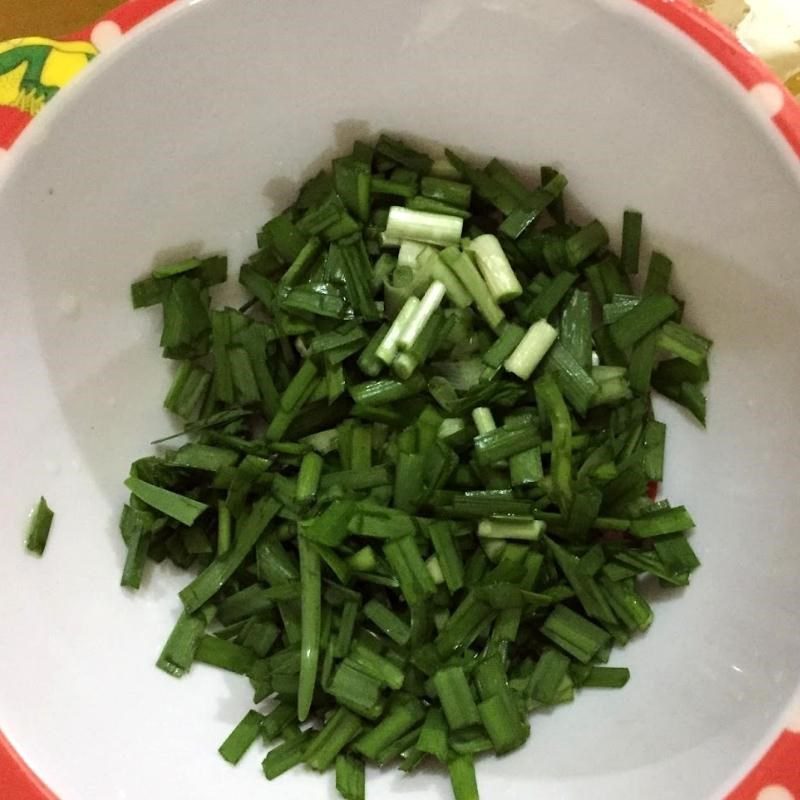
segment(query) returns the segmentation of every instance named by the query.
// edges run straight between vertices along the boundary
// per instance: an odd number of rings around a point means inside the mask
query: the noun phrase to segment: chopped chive
[[[375,351],[375,356],[386,365],[390,365],[395,359],[399,337],[415,314],[420,304],[420,300],[415,296],[411,296],[407,300],[389,328]]]
[[[541,438],[537,429],[530,427],[510,427],[506,425],[495,430],[491,430],[475,438],[475,454],[478,464],[485,466],[495,464],[523,452],[527,451],[541,443]]]
[[[149,506],[174,519],[185,525],[192,525],[203,512],[208,509],[208,505],[193,499],[154,485],[134,477],[130,477],[125,481],[125,485],[133,495]],[[46,542],[46,535],[49,530],[49,520],[44,536]],[[52,514],[48,519],[52,519]]]
[[[269,751],[262,763],[262,767],[265,777],[269,780],[273,780],[289,770],[303,762],[306,750],[312,741],[314,735],[312,731],[306,730],[299,737],[287,741]]]
[[[437,695],[450,728],[455,731],[462,729],[481,722],[479,712],[465,673],[461,667],[455,666],[437,672],[433,677],[433,681]]]
[[[624,687],[628,682],[631,674],[627,668],[618,668],[593,666],[583,684],[587,688],[591,687],[596,688],[613,688],[618,689]]]
[[[172,631],[156,663],[159,668],[175,677],[180,677],[189,670],[195,658],[195,654],[199,643],[211,618],[213,610],[209,611],[205,609],[197,614],[190,615],[185,612],[181,614]]]
[[[541,451],[539,447],[535,447],[516,454],[509,459],[511,486],[526,486],[538,483],[544,477],[544,473],[541,456]]]
[[[433,281],[438,281],[444,284],[447,297],[456,308],[464,309],[471,305],[473,301],[471,296],[451,267],[445,262],[433,248],[426,247],[418,257],[419,270],[430,276]]]
[[[513,239],[518,239],[542,214],[549,207],[557,204],[567,184],[566,178],[555,172],[542,187],[535,192],[529,193],[519,206],[509,213],[506,219],[501,225],[499,231]]]
[[[519,711],[509,691],[502,691],[479,704],[478,708],[481,720],[491,740],[497,754],[502,755],[518,748],[527,740],[529,733],[529,726],[522,719]]]
[[[649,391],[652,379],[652,374],[655,367],[659,335],[658,331],[653,331],[641,339],[633,348],[630,359],[629,374],[629,383],[632,390],[640,394],[645,394]]]
[[[321,580],[319,554],[306,539],[301,537],[298,542],[300,559],[301,597],[301,618],[302,630],[300,676],[298,696],[298,719],[301,723],[307,718],[311,707],[316,682],[319,657],[321,614]]]
[[[28,550],[42,556],[46,546],[54,514],[48,506],[44,497],[41,497],[31,516],[26,537],[26,546]]]
[[[457,171],[459,175],[471,184],[476,194],[496,207],[506,215],[511,213],[516,204],[514,197],[483,170],[477,169],[468,164],[449,149],[445,149],[445,154],[447,159]]]
[[[657,555],[667,570],[676,576],[688,575],[700,565],[700,561],[683,533],[660,536],[654,540],[654,548]]]
[[[387,607],[375,600],[371,600],[365,604],[363,611],[365,617],[372,622],[391,639],[399,645],[404,646],[408,644],[411,635],[410,626]]]
[[[365,732],[354,744],[354,749],[366,758],[379,763],[381,753],[417,725],[425,717],[425,707],[415,697],[398,697],[398,701],[372,730]]]
[[[505,317],[504,313],[494,298],[487,285],[468,253],[463,252],[454,247],[450,247],[441,252],[441,257],[463,284],[473,299],[478,310],[492,329],[497,329]]]
[[[454,800],[479,800],[479,796],[473,757],[468,754],[462,754],[451,758],[448,762],[448,768]]]
[[[462,235],[463,221],[460,217],[452,217],[444,215],[410,210],[399,206],[393,206],[390,210],[386,231],[387,236],[399,241],[410,240],[441,246],[459,244]]]
[[[551,314],[565,297],[577,279],[577,275],[569,272],[562,272],[555,276],[534,299],[525,311],[525,315],[529,320],[545,319]]]
[[[546,528],[545,523],[539,520],[519,518],[498,518],[481,520],[478,529],[478,536],[482,538],[531,541],[538,540]]]
[[[487,366],[493,369],[498,369],[511,355],[522,340],[525,334],[525,329],[518,325],[511,323],[503,326],[497,339],[491,347],[483,353],[482,360]]]
[[[415,194],[415,188],[407,184],[396,181],[372,177],[370,184],[370,192],[377,194],[385,194],[397,196],[405,198],[412,198]]]
[[[219,748],[220,755],[231,764],[238,764],[241,759],[259,735],[264,716],[255,710],[250,710],[237,725]]]
[[[416,744],[417,748],[424,753],[432,755],[442,763],[447,763],[449,750],[448,743],[448,729],[444,714],[440,708],[432,707],[427,713]]]
[[[662,328],[658,337],[658,347],[680,358],[697,367],[701,367],[705,363],[712,344],[710,340],[691,331],[684,326],[674,322],[667,322]]]
[[[304,503],[313,501],[316,496],[324,463],[323,459],[319,454],[311,452],[305,455],[302,459],[297,484],[297,490],[296,495],[298,502]]]
[[[685,507],[679,506],[651,513],[638,519],[631,520],[630,530],[633,535],[639,538],[647,538],[683,532],[694,527],[694,522]]]
[[[221,669],[243,675],[248,673],[255,661],[255,654],[247,648],[214,636],[204,635],[198,642],[194,657],[195,662],[204,663]]]
[[[216,472],[226,467],[234,466],[239,459],[239,455],[234,451],[219,447],[195,443],[189,443],[178,450],[172,460],[172,464],[176,466]]]
[[[441,304],[446,292],[445,286],[441,281],[435,280],[429,286],[419,304],[403,327],[397,339],[397,345],[400,350],[408,350],[413,347],[433,314]]]
[[[523,290],[498,239],[490,234],[485,234],[472,240],[469,245],[469,249],[474,255],[483,278],[494,301],[499,304],[507,302],[521,295]]]
[[[451,180],[435,177],[424,177],[421,181],[421,195],[466,209],[470,207],[471,193],[471,187],[467,184]]]
[[[360,715],[372,718],[379,716],[372,713],[379,700],[381,687],[380,682],[366,675],[345,659],[335,672],[328,690],[340,703]]]
[[[120,585],[126,587],[136,589],[140,588],[144,568],[149,552],[150,544],[152,537],[151,533],[154,522],[153,516],[149,512],[143,511],[126,506],[121,523],[121,530],[127,546],[127,553]]]
[[[639,270],[640,248],[641,243],[643,215],[639,212],[627,210],[624,213],[622,239],[621,260],[624,271],[630,274],[636,274]]]
[[[217,558],[187,586],[179,594],[187,612],[191,613],[201,608],[226,583],[253,548],[269,524],[280,509],[280,504],[271,497],[266,497],[256,502],[252,509],[239,528],[234,545],[230,550]]]
[[[371,265],[362,237],[358,235],[353,239],[344,239],[332,245],[330,258],[335,258],[341,269],[348,297],[355,313],[367,320],[374,320],[379,318],[379,313],[372,294],[371,279]]]
[[[563,649],[582,663],[588,663],[608,642],[610,637],[604,630],[562,605],[557,605],[545,621],[541,629],[542,633]]]
[[[439,566],[448,589],[453,594],[464,586],[464,568],[463,561],[454,541],[449,525],[444,522],[432,523],[429,529],[430,536],[438,559]]]
[[[550,423],[553,435],[551,458],[552,481],[557,501],[563,512],[571,505],[572,495],[572,422],[562,395],[552,376],[546,375],[537,382],[535,386],[537,399],[545,411]]]
[[[613,582],[601,577],[600,582],[607,598],[616,616],[630,633],[647,629],[651,624],[653,617],[653,612],[646,600],[640,595],[633,584],[622,581]]]
[[[262,762],[270,780],[302,762],[318,772],[336,767],[338,791],[347,800],[365,800],[365,760],[414,772],[429,755],[448,765],[456,800],[478,800],[473,758],[483,752],[507,753],[529,738],[528,713],[571,701],[579,688],[624,686],[628,670],[605,666],[614,648],[651,626],[653,611],[638,587],[647,575],[667,586],[687,586],[700,561],[686,538],[694,523],[685,508],[654,497],[653,486],[665,477],[666,426],[653,417],[652,392],[659,392],[704,422],[711,342],[683,323],[684,304],[670,294],[672,261],[654,252],[642,290],[631,279],[640,267],[643,215],[625,211],[620,256],[610,250],[608,233],[598,221],[575,225],[565,204],[566,177],[546,166],[535,189],[496,157],[480,170],[449,151],[441,163],[385,134],[373,146],[362,142],[303,185],[294,203],[260,229],[257,250],[242,267],[238,281],[250,297],[237,308],[218,308],[208,288],[226,279],[227,258],[195,259],[158,268],[130,289],[134,306],[163,305],[162,355],[178,362],[163,406],[181,420],[188,445],[134,461],[119,530],[127,550],[122,584],[138,588],[148,559],[199,571],[179,594],[184,608],[156,664],[179,677],[197,660],[248,677],[257,709],[247,713],[219,749],[234,764],[257,738],[284,740]],[[273,697],[278,705],[265,717],[257,708]]]
[[[528,680],[526,692],[531,699],[546,705],[550,705],[556,702],[562,680],[566,676],[571,660],[565,655],[553,649],[547,649],[542,654]]]
[[[579,414],[585,415],[590,407],[600,388],[590,373],[585,370],[569,350],[562,346],[560,342],[556,342],[549,352],[548,359],[548,365],[556,375],[558,383],[565,397]]]
[[[569,266],[574,269],[590,257],[607,246],[609,239],[608,233],[599,221],[595,220],[569,238],[566,242],[566,253]]]
[[[638,305],[608,327],[611,338],[617,346],[624,349],[633,345],[649,333],[657,328],[675,314],[679,307],[671,296],[659,294],[645,296]]]
[[[648,269],[648,273],[643,290],[643,295],[662,294],[666,294],[668,290],[673,265],[671,260],[661,253],[655,252],[651,256],[651,258]]]
[[[371,381],[363,383],[350,387],[350,394],[356,403],[367,405],[383,405],[412,397],[422,391],[425,386],[425,379],[416,375],[405,381],[398,381],[390,379]]]
[[[337,547],[342,543],[347,535],[347,526],[355,511],[355,502],[351,500],[335,500],[327,509],[301,528],[302,537],[326,546]],[[322,484],[323,490],[326,485]]]
[[[336,759],[336,788],[343,800],[365,800],[365,771],[363,762],[349,755],[339,755]]]
[[[405,675],[402,669],[370,648],[356,642],[353,647],[349,658],[355,666],[367,675],[377,680],[384,686],[396,691],[403,686]]]
[[[446,215],[452,217],[459,217],[463,219],[467,219],[471,216],[470,212],[457,206],[451,205],[438,200],[422,196],[416,196],[409,199],[406,203],[406,207],[411,210],[429,213]]]
[[[304,754],[305,763],[313,769],[322,772],[328,770],[334,763],[341,752],[361,731],[363,727],[363,721],[356,715],[344,708],[338,708],[329,718],[322,729],[307,748]]]
[[[412,149],[404,143],[383,133],[375,146],[375,152],[415,172],[426,173],[431,169],[433,161],[428,155]]]
[[[410,536],[406,536],[387,543],[384,547],[384,553],[390,565],[395,576],[399,581],[402,593],[411,605],[422,602],[435,592],[435,586],[426,568],[414,539]]]
[[[532,324],[518,345],[504,363],[505,369],[524,380],[528,380],[534,371],[558,337],[558,333],[556,329],[544,320],[540,320]]]

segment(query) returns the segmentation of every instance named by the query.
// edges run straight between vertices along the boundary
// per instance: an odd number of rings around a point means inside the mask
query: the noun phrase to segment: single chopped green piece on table
[[[53,511],[49,508],[44,497],[41,497],[32,514],[29,523],[26,538],[26,546],[28,550],[39,555],[43,554],[47,543],[54,515]]]

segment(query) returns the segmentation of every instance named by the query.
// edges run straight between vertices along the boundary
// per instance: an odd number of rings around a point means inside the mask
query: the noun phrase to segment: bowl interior
[[[708,431],[702,432],[672,407],[660,407],[670,431],[666,493],[691,509],[699,526],[693,541],[704,563],[687,591],[657,593],[653,630],[614,655],[634,676],[622,694],[586,690],[571,706],[532,719],[533,737],[521,753],[480,762],[479,782],[487,799],[516,788],[539,800],[708,798],[739,776],[776,724],[798,684],[800,641],[796,634],[800,513],[794,501],[800,438],[794,407],[800,380],[794,337],[800,325],[800,188],[795,160],[746,93],[698,48],[636,4],[575,0],[454,0],[267,4],[260,0],[209,0],[169,10],[95,65],[79,85],[54,101],[7,162],[0,189],[0,261],[2,265],[0,431],[6,457],[0,489],[1,524],[0,715],[5,732],[41,777],[63,798],[101,798],[254,796],[265,790],[255,751],[234,771],[213,752],[250,704],[247,681],[201,667],[177,682],[152,667],[180,606],[175,594],[185,579],[165,568],[154,571],[136,598],[118,587],[124,547],[115,529],[129,463],[174,424],[158,406],[170,379],[170,365],[157,357],[158,314],[129,309],[128,285],[155,261],[179,250],[229,251],[235,263],[254,249],[256,227],[291,198],[302,180],[360,138],[391,130],[424,144],[439,142],[531,169],[550,162],[566,170],[573,207],[601,218],[617,237],[624,207],[645,211],[648,245],[670,254],[691,321],[716,340]],[[371,796],[448,797],[447,779],[436,772],[408,779],[391,770],[370,778]],[[58,512],[48,551],[39,563],[19,545],[26,513],[41,493]],[[282,777],[276,787],[283,797],[325,796],[330,780],[300,771]]]

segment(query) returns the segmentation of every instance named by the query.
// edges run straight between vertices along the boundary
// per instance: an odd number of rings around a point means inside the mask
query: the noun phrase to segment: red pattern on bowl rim
[[[771,117],[775,125],[795,153],[800,157],[800,106],[761,60],[746,50],[729,30],[686,0],[633,0],[654,12],[688,36],[714,58],[749,92],[764,95],[766,90],[771,103]],[[726,800],[800,800],[800,708],[797,723],[793,730],[784,730],[772,746],[739,785],[727,796]],[[0,797],[16,800],[58,800],[55,794],[46,787],[16,752],[0,730]],[[177,0],[128,0],[85,29],[63,39],[67,41],[90,41],[98,23],[115,23],[123,34]],[[9,149],[33,118],[30,114],[5,106],[0,108],[0,151]]]

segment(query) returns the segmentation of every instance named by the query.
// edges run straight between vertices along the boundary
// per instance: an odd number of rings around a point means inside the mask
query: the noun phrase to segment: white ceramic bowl
[[[62,800],[138,800],[142,798],[327,797],[330,779],[297,770],[266,786],[254,751],[233,770],[214,751],[250,703],[248,682],[200,666],[179,682],[152,667],[177,612],[181,575],[159,568],[136,597],[117,587],[124,551],[116,527],[129,462],[172,425],[157,403],[169,383],[169,366],[157,357],[158,314],[131,312],[127,286],[167,249],[178,245],[229,250],[235,261],[253,249],[257,225],[291,198],[301,180],[359,138],[384,130],[526,165],[558,164],[570,178],[572,202],[600,216],[618,236],[620,211],[628,205],[645,211],[648,242],[674,257],[680,294],[688,299],[692,321],[715,340],[708,430],[702,433],[671,406],[660,409],[671,427],[666,492],[691,508],[698,525],[693,541],[703,562],[689,589],[658,598],[653,630],[614,656],[633,671],[623,693],[583,692],[574,704],[533,718],[533,735],[522,752],[478,764],[483,800],[512,795],[540,800],[696,800],[721,796],[735,785],[784,724],[800,679],[800,508],[796,500],[800,458],[798,333],[800,329],[800,172],[797,157],[770,119],[784,100],[772,83],[749,92],[711,56],[650,9],[631,0],[404,0],[268,3],[261,0],[178,2],[138,28],[52,103],[3,160],[0,188],[0,365],[0,439],[2,443],[0,594],[0,724],[19,752]],[[369,776],[369,797],[448,798],[447,778],[434,772],[410,778],[390,771]],[[28,509],[44,493],[57,513],[48,551],[41,562],[24,552],[20,540]]]

